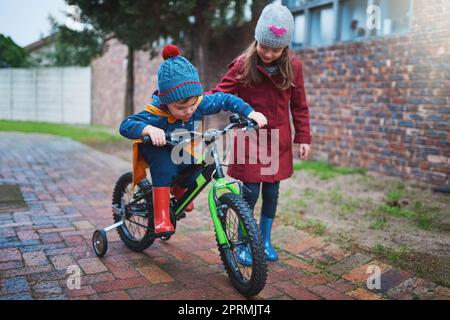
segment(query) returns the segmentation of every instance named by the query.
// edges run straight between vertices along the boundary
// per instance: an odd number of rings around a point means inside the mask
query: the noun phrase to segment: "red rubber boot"
[[[183,188],[179,186],[173,186],[171,192],[172,190],[172,194],[176,197],[174,198],[178,199],[184,194],[187,189]],[[184,211],[189,212],[191,212],[194,208],[194,203],[192,202],[188,204],[184,210]]]
[[[153,187],[153,195],[154,217],[154,228],[156,234],[169,235],[174,233],[174,228],[171,222],[170,217],[170,187]]]

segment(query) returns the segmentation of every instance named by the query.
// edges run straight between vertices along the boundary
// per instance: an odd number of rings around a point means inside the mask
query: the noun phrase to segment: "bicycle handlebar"
[[[225,128],[221,129],[209,129],[202,133],[197,132],[193,131],[188,131],[191,137],[185,140],[186,133],[185,131],[178,141],[174,141],[171,133],[166,133],[166,145],[173,147],[180,144],[185,144],[191,142],[194,138],[202,136],[202,139],[207,139],[210,144],[212,142],[219,136],[225,135],[229,130],[236,128],[242,128],[242,130],[255,129],[255,130],[259,129],[258,124],[253,120],[242,116],[238,114],[234,114],[229,117],[230,123]],[[152,144],[151,136],[143,136],[143,144]]]

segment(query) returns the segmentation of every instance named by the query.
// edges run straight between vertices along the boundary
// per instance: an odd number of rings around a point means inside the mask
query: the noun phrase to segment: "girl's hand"
[[[307,159],[310,153],[310,145],[306,144],[300,144],[300,159],[302,160]]]
[[[252,111],[248,116],[248,118],[253,120],[258,124],[259,128],[261,128],[267,125],[267,120],[265,116],[261,113],[260,112]]]
[[[142,136],[148,135],[151,138],[153,145],[158,146],[163,146],[166,144],[166,140],[165,136],[166,136],[165,132],[162,129],[149,125],[144,128],[142,132]]]

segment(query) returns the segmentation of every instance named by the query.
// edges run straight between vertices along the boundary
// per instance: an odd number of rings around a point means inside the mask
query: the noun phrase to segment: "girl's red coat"
[[[239,83],[236,77],[243,72],[243,57],[238,58],[228,65],[229,70],[218,85],[212,91],[219,91],[237,95],[252,106],[255,110],[264,114],[268,120],[267,150],[261,150],[263,155],[271,155],[271,129],[279,129],[279,159],[271,159],[271,163],[267,164],[267,160],[261,161],[258,156],[255,164],[249,164],[249,148],[245,153],[245,164],[238,164],[236,159],[237,151],[235,142],[233,163],[228,170],[228,175],[245,182],[274,182],[289,178],[293,173],[293,158],[291,124],[289,115],[291,112],[295,131],[293,143],[311,144],[311,140],[308,107],[305,93],[302,66],[301,60],[291,54],[291,60],[295,76],[294,86],[286,90],[279,90],[274,84],[282,82],[282,75],[270,77],[261,66],[257,67],[262,74],[263,81],[258,85],[253,87],[245,86]],[[261,169],[270,167],[279,169],[270,174],[264,173]],[[259,142],[257,148],[259,155]]]

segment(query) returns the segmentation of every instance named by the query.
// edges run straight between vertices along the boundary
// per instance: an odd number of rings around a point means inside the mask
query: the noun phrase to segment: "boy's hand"
[[[307,158],[309,156],[310,152],[310,145],[306,144],[300,144],[300,159],[303,160]]]
[[[265,116],[261,113],[260,112],[252,111],[248,116],[248,118],[253,120],[258,124],[259,128],[261,128],[267,125],[267,120]]]
[[[149,125],[144,128],[142,132],[142,136],[148,135],[151,138],[153,145],[158,146],[163,146],[166,144],[166,140],[165,136],[166,136],[165,132],[162,129]]]

